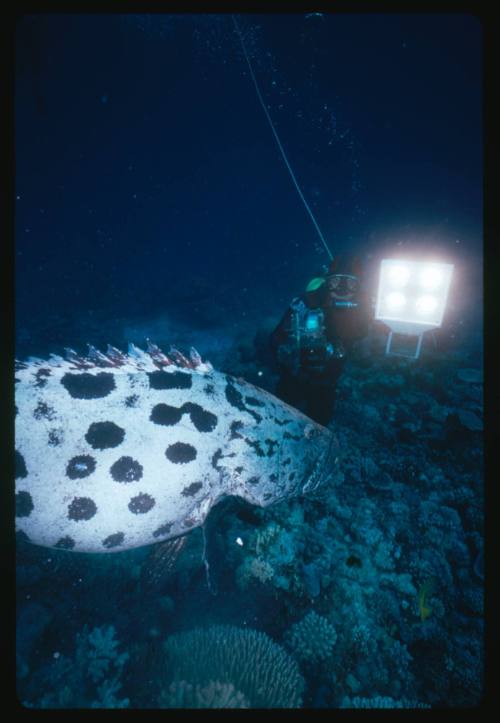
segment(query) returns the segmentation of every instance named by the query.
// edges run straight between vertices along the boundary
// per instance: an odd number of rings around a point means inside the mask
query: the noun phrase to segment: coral
[[[367,624],[357,624],[352,629],[351,633],[352,647],[356,652],[365,657],[373,655],[376,649],[376,641],[373,637],[373,632]]]
[[[118,653],[118,642],[115,637],[116,632],[113,626],[94,627],[91,631],[86,624],[80,633],[76,634],[74,655],[69,657],[56,653],[54,662],[45,667],[43,674],[46,685],[50,690],[34,703],[28,702],[31,707],[42,708],[120,708],[129,706],[128,698],[119,699],[116,695],[122,686],[121,679],[124,666],[129,657],[128,652]]]
[[[294,577],[292,566],[297,564],[300,552],[297,537],[276,522],[272,521],[266,526],[254,534],[253,540],[249,543],[249,548],[255,550],[254,554],[248,553],[237,570],[236,575],[237,585],[245,590],[252,578],[257,579],[262,583],[271,582],[274,587],[286,590],[290,588],[291,582]],[[294,519],[300,519],[299,515],[295,509]]]
[[[311,611],[300,621],[292,625],[286,635],[286,642],[299,659],[310,662],[322,661],[330,656],[334,645],[337,639],[337,634],[335,629],[325,617],[318,615],[315,611]]]
[[[237,571],[237,579],[238,585],[245,590],[252,578],[256,579],[263,583],[265,583],[273,578],[274,574],[273,568],[271,566],[268,562],[258,557],[247,557]]]
[[[35,602],[30,602],[20,606],[18,613],[16,625],[16,650],[17,672],[19,677],[26,677],[29,672],[29,658],[36,642],[50,623],[53,617],[53,613],[50,609]]]
[[[484,616],[484,592],[482,588],[476,587],[472,587],[463,591],[462,597],[462,601],[466,611],[470,614],[480,616]]]
[[[183,680],[171,683],[169,687],[160,694],[158,704],[160,708],[184,708],[205,709],[214,708],[218,709],[233,708],[250,708],[248,702],[243,694],[235,689],[231,683],[222,683],[218,681],[210,681],[203,685],[198,684],[194,685]]]
[[[294,542],[294,538],[289,532],[275,523],[272,523],[258,533],[256,543],[256,552],[259,557],[265,557],[271,560],[273,567],[281,565],[285,565],[293,562],[295,555]]]
[[[313,598],[315,612],[302,643],[288,631],[289,651],[309,678],[308,703],[314,707],[418,707],[417,700],[435,707],[476,706],[482,694],[484,651],[475,644],[483,639],[484,505],[480,440],[468,431],[459,444],[444,443],[443,423],[453,406],[465,408],[464,400],[450,388],[449,400],[433,398],[418,385],[440,385],[434,372],[419,381],[424,367],[410,364],[408,385],[389,401],[393,423],[386,419],[387,398],[379,393],[376,368],[384,363],[382,343],[377,363],[369,367],[351,366],[339,383],[337,424],[332,425],[338,437],[346,483],[330,487],[322,500],[303,498],[263,509],[238,506],[212,526],[213,535],[207,535],[211,577],[234,602],[212,608],[218,622],[259,620],[259,627],[280,641],[285,629],[308,614]],[[164,636],[206,613],[206,578],[199,574],[203,542],[201,529],[190,532],[189,541],[200,533],[188,567],[186,555],[170,581],[145,597],[131,568],[143,569],[147,550],[82,560],[63,551],[50,551],[51,563],[23,548],[18,550],[19,654],[18,684],[22,700],[39,701],[45,695],[50,707],[118,705],[123,697],[140,707],[225,707],[290,704],[290,687],[280,699],[269,688],[263,670],[243,688],[243,667],[254,668],[258,653],[246,654],[243,641],[233,645],[212,634],[204,662],[190,657],[191,643],[175,656],[166,656],[163,647]],[[96,651],[88,636],[99,646],[114,638],[104,632],[90,636],[92,626],[109,619],[121,630],[131,630],[130,652],[136,665],[132,675],[118,677],[114,665]],[[79,667],[69,627],[73,619],[89,620],[85,671],[75,674],[71,666]],[[413,414],[424,427],[410,445],[392,443]],[[42,626],[43,610],[23,610],[35,598],[51,614],[57,610],[58,620]],[[61,658],[36,665],[53,640],[60,640]],[[321,619],[338,635],[322,657]],[[62,559],[68,573],[55,575],[54,561]],[[369,404],[362,386],[365,380],[374,385]],[[214,657],[219,668],[230,671],[224,675],[214,670]],[[266,671],[273,667],[261,654]],[[385,423],[377,430],[377,414]],[[262,687],[259,697],[252,690]]]
[[[391,640],[388,646],[387,652],[387,656],[390,661],[390,666],[393,671],[394,669],[393,683],[395,683],[394,675],[397,681],[402,680],[407,686],[410,681],[411,675],[409,671],[410,666],[413,661],[413,657],[408,650],[407,645],[397,640]]]
[[[400,708],[431,708],[428,705],[415,701],[404,699],[398,700],[385,696],[375,696],[370,698],[358,697],[350,698],[347,696],[342,699],[340,707],[343,708],[383,708],[387,709]]]
[[[185,680],[194,686],[208,684],[212,679],[224,684],[232,684],[236,690],[241,692],[251,707],[273,708],[277,707],[292,708],[301,706],[304,683],[296,663],[285,651],[266,634],[255,630],[226,625],[215,625],[205,629],[199,628],[186,632],[174,634],[168,637],[164,645],[166,669],[171,671],[176,680]]]

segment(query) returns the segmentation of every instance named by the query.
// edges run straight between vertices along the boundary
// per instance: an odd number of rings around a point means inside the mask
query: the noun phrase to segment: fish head
[[[314,492],[328,482],[334,482],[338,474],[338,443],[332,431],[314,421],[296,409],[283,402],[268,392],[239,380],[233,383],[239,399],[252,400],[253,408],[245,410],[240,403],[240,412],[249,411],[240,415],[231,424],[231,441],[221,460],[221,467],[224,471],[223,493],[239,496],[252,504],[264,507],[290,497]]]

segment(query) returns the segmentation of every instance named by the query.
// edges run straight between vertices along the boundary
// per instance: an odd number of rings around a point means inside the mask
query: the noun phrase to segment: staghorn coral
[[[113,625],[105,625],[91,629],[85,624],[81,632],[76,634],[74,655],[69,657],[55,653],[55,660],[48,665],[43,672],[47,690],[38,701],[25,701],[26,706],[38,708],[120,708],[129,706],[129,698],[118,698],[117,694],[122,687],[122,675],[124,666],[129,657],[128,652],[118,653],[119,642],[115,637],[116,631]]]
[[[335,629],[325,617],[318,615],[315,611],[311,611],[300,621],[292,625],[286,635],[286,642],[298,658],[305,661],[312,662],[321,661],[329,657],[337,639],[337,634]]]
[[[285,651],[266,634],[252,629],[246,629],[228,625],[215,625],[205,629],[200,628],[172,635],[164,642],[165,666],[176,680],[188,680],[193,686],[207,684],[215,679],[223,684],[231,684],[244,695],[250,707],[273,708],[293,708],[301,706],[304,683],[296,663]]]
[[[203,709],[250,708],[248,702],[243,694],[235,689],[231,683],[222,683],[218,681],[210,681],[204,685],[187,683],[189,682],[182,680],[171,683],[167,689],[162,691],[158,699],[158,705],[162,708],[186,708]]]

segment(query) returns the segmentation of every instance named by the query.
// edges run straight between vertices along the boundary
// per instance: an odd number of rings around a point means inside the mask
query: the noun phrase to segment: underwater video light
[[[390,330],[386,348],[386,354],[390,353],[393,333],[417,336],[417,346],[414,358],[418,358],[424,332],[441,326],[446,304],[448,292],[454,267],[450,264],[434,262],[409,261],[398,259],[386,259],[381,262],[375,318],[387,324]]]
[[[406,285],[409,279],[410,275],[410,270],[407,264],[397,263],[388,269],[388,273],[390,280],[393,287],[402,287]]]
[[[390,309],[397,310],[402,309],[406,304],[406,297],[402,293],[398,292],[392,292],[386,296],[386,301],[387,307]]]

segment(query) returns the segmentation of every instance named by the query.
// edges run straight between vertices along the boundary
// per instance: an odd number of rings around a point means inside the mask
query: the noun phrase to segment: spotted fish
[[[47,361],[33,358],[16,363],[16,529],[34,544],[83,552],[112,552],[169,540],[202,525],[209,511],[223,496],[237,495],[250,503],[264,507],[285,498],[314,490],[336,472],[337,443],[332,433],[267,392],[244,381],[216,371],[192,349],[188,357],[173,349],[166,354],[149,342],[146,352],[130,344],[127,354],[109,346],[105,354],[90,346],[87,357],[67,349],[65,357],[51,355]]]

